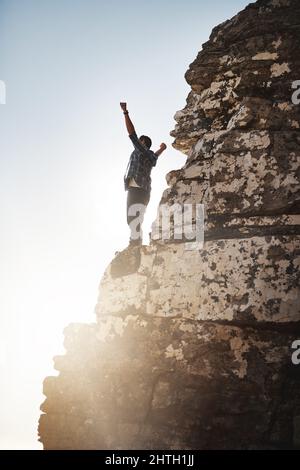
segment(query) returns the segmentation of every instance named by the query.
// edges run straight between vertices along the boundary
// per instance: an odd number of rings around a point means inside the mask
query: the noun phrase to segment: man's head
[[[142,144],[144,145],[149,149],[151,148],[152,142],[150,138],[150,137],[143,135],[139,137],[139,139]]]

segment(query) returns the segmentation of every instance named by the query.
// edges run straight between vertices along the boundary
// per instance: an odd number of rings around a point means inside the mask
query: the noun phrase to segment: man
[[[150,148],[152,144],[150,137],[143,135],[138,138],[133,124],[129,116],[126,103],[122,102],[120,105],[125,117],[125,122],[128,133],[135,149],[131,154],[124,178],[125,191],[127,191],[127,223],[130,228],[130,237],[129,246],[138,246],[142,244],[143,235],[142,234],[142,225],[146,208],[150,200],[151,184],[151,170],[156,164],[158,156],[167,148],[163,142],[155,153]]]

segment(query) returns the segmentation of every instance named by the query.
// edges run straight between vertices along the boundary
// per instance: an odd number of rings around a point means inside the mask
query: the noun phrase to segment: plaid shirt
[[[124,177],[124,182],[125,190],[129,189],[128,188],[128,182],[133,177],[137,184],[146,191],[149,192],[151,191],[151,179],[150,175],[151,173],[152,167],[156,165],[157,159],[157,155],[151,150],[144,147],[139,140],[135,132],[129,136],[135,148],[131,155]]]

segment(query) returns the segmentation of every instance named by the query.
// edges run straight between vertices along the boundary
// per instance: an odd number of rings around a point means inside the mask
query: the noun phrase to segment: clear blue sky
[[[149,231],[163,190],[166,186],[165,173],[184,164],[186,158],[172,148],[169,133],[174,127],[173,115],[184,106],[189,89],[183,75],[214,27],[244,8],[249,2],[242,0],[213,0],[209,2],[200,0],[0,0],[0,80],[5,81],[7,89],[6,105],[0,105],[0,208],[1,220],[0,243],[1,268],[0,273],[0,357],[1,379],[0,422],[0,448],[40,448],[35,437],[40,404],[43,400],[42,379],[52,373],[52,356],[62,352],[62,328],[71,322],[93,322],[98,285],[104,270],[116,251],[127,246],[128,236],[125,215],[125,193],[123,189],[123,176],[131,150],[131,144],[126,134],[119,102],[127,101],[137,132],[151,135],[154,148],[164,141],[169,146],[153,171],[152,199],[148,209],[144,234]]]

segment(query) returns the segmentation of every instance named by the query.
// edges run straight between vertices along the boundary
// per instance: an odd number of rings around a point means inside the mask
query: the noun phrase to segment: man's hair
[[[150,138],[150,137],[143,135],[140,138],[140,140],[143,140],[147,148],[149,149],[151,148],[152,142]]]

